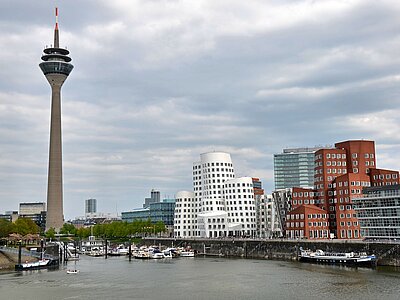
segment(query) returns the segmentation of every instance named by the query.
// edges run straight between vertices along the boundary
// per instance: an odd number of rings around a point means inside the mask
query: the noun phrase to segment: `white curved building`
[[[256,232],[256,209],[252,179],[251,177],[240,177],[242,178],[233,179],[225,182],[223,188],[223,194],[225,201],[225,205],[228,216],[229,230],[229,235],[254,236]]]
[[[197,204],[195,200],[193,192],[185,191],[180,191],[175,195],[176,201],[174,215],[174,237],[193,237],[197,236]]]
[[[256,213],[253,186],[251,177],[235,178],[234,170],[230,154],[223,152],[208,152],[200,155],[200,161],[193,164],[193,202],[188,201],[189,192],[180,192],[176,195],[175,222],[175,237],[207,237],[211,238],[215,237],[236,236],[254,236],[256,229]],[[195,211],[188,215],[189,203],[193,204],[189,208],[192,209],[194,204]]]

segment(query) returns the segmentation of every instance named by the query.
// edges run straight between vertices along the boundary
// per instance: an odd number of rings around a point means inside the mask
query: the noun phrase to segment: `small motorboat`
[[[76,269],[72,270],[67,270],[67,274],[78,274],[80,271]]]

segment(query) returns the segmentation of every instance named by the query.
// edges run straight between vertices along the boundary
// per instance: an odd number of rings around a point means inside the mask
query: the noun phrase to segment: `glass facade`
[[[48,62],[43,62],[39,64],[40,67],[43,73],[46,75],[50,73],[56,73],[63,74],[67,76],[70,74],[73,68],[73,65],[65,62],[59,61],[46,61]]]
[[[138,209],[127,212],[122,212],[121,215],[123,221],[132,222],[140,220],[146,221],[150,218],[151,222],[154,223],[161,221],[166,225],[173,225],[174,221],[175,199],[165,199],[161,202],[155,203],[150,203],[149,208],[142,209]]]
[[[400,239],[400,185],[389,185],[391,186],[373,187],[363,189],[364,196],[361,198],[356,198],[352,199],[353,207],[357,214],[359,220],[361,233],[362,236],[367,239]]]
[[[161,221],[166,225],[174,225],[174,217],[175,203],[175,199],[164,199],[163,202],[153,203],[150,204],[150,218],[153,223],[157,223],[157,222]]]
[[[282,154],[274,154],[274,169],[275,189],[282,189],[296,187],[313,188],[314,184],[314,153],[320,148],[298,148],[294,149],[284,149]]]

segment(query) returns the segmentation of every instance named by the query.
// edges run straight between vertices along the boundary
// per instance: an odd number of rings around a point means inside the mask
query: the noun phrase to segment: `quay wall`
[[[198,253],[213,256],[234,257],[264,259],[289,260],[297,260],[300,248],[314,250],[319,249],[329,252],[365,252],[368,254],[375,254],[378,258],[377,265],[393,266],[400,267],[400,242],[376,242],[354,241],[342,241],[334,240],[317,242],[301,240],[297,241],[293,240],[254,240],[232,239],[185,239],[163,238],[145,238],[142,242],[146,245],[159,245],[179,247],[190,247]]]

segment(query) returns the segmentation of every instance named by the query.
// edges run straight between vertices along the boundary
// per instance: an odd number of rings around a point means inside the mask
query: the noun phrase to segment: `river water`
[[[333,266],[315,265],[303,263],[244,259],[207,258],[200,257],[157,260],[129,260],[124,257],[96,258],[84,256],[75,264],[81,273],[73,275],[65,273],[67,268],[74,268],[74,262],[70,262],[58,270],[44,270],[19,272],[0,272],[0,299],[135,299],[280,299],[400,299],[400,270],[381,268],[374,270],[361,268],[357,269]]]

